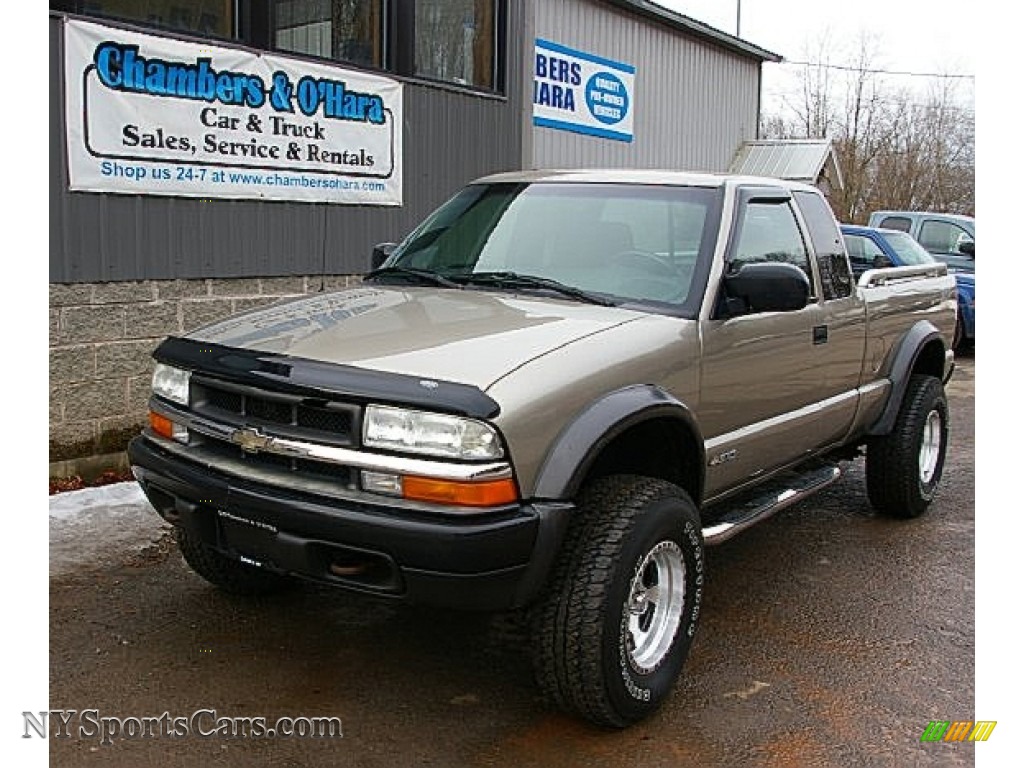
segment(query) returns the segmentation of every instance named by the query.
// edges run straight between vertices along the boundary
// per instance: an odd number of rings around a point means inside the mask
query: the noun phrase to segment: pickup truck
[[[934,212],[885,210],[873,212],[869,215],[868,226],[906,232],[936,258],[947,263],[952,271],[975,272],[975,218],[968,216]]]
[[[880,514],[904,519],[922,515],[938,491],[947,443],[948,411],[944,385],[953,371],[954,282],[943,264],[868,270],[855,283],[837,224],[819,190],[794,182],[758,178],[623,170],[518,172],[487,177],[465,187],[393,248],[375,248],[375,267],[358,287],[258,309],[158,345],[149,427],[129,445],[133,473],[157,512],[175,527],[183,558],[201,577],[231,593],[265,592],[304,579],[390,599],[485,610],[521,609],[528,620],[538,685],[554,705],[604,727],[622,728],[651,714],[670,694],[695,636],[705,592],[705,547],[715,545],[837,480],[843,463],[865,454],[867,497]]]
[[[907,232],[845,224],[840,224],[854,276],[858,277],[869,269],[878,267],[907,266],[930,263],[937,260]],[[958,310],[953,345],[956,352],[967,352],[973,348],[975,337],[975,276],[972,263],[971,272],[951,267],[957,285]]]

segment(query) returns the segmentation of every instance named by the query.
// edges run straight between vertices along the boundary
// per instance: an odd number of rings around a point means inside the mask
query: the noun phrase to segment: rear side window
[[[842,237],[829,207],[821,196],[812,192],[795,191],[794,197],[808,229],[818,265],[822,283],[822,292],[825,300],[849,297],[852,293],[853,281]]]
[[[891,216],[883,219],[878,226],[880,228],[896,230],[904,232],[910,232],[912,222],[909,218],[896,216]]]

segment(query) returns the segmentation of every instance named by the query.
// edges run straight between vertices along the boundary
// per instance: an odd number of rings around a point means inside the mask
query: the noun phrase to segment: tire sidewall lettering
[[[635,543],[629,558],[629,567],[621,570],[615,603],[618,607],[616,658],[616,674],[622,681],[621,696],[636,706],[647,708],[663,699],[674,683],[698,626],[704,579],[703,538],[699,526],[689,520],[679,516],[668,525],[663,520],[652,528],[649,521],[638,520],[630,535],[639,535],[639,547]],[[629,658],[625,638],[628,625],[628,612],[625,608],[630,586],[638,575],[647,553],[663,540],[674,541],[682,551],[685,571],[686,601],[671,647],[662,661],[646,674],[634,670]],[[672,500],[660,499],[661,503]]]

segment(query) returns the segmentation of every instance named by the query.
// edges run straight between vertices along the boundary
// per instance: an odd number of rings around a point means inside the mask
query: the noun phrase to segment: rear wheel
[[[703,586],[703,542],[698,513],[684,490],[661,480],[635,476],[615,476],[596,481],[582,493],[562,556],[547,594],[534,610],[534,660],[539,684],[555,705],[603,727],[622,728],[653,713],[670,694],[686,658],[697,627]]]
[[[215,586],[228,593],[242,595],[259,595],[272,593],[292,586],[294,583],[291,579],[233,559],[219,552],[179,527],[176,531],[179,548],[186,562],[196,573]]]
[[[913,518],[923,513],[934,497],[942,474],[948,438],[948,407],[942,383],[934,376],[914,375],[911,379],[892,430],[888,435],[873,439],[868,445],[866,461],[867,490],[871,503],[881,513],[896,518]]]

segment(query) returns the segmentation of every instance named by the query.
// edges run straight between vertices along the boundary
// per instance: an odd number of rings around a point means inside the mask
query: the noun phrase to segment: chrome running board
[[[720,544],[784,508],[798,502],[833,483],[841,476],[839,466],[828,464],[817,466],[809,470],[788,472],[753,490],[750,494],[722,505],[728,507],[728,511],[702,530],[705,545],[715,545]]]

